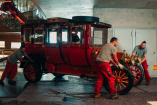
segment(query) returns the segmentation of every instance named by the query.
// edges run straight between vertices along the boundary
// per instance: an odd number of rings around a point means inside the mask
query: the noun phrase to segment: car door
[[[86,25],[78,25],[70,27],[70,40],[69,53],[70,63],[71,65],[84,66],[89,66],[89,64],[87,58],[87,54],[86,50],[85,41],[87,37],[86,36],[88,35],[86,31]],[[79,36],[74,38],[77,40],[75,40],[73,39],[73,34],[77,34]]]
[[[61,59],[61,55],[59,45],[59,28],[57,27],[51,26],[47,26],[45,29],[46,33],[45,34],[45,47],[44,45],[45,56],[47,60],[48,63],[59,64],[60,64],[64,63],[62,57]]]

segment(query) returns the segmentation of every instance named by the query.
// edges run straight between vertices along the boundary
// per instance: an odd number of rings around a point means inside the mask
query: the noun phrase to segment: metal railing
[[[0,59],[7,57],[16,50],[8,49],[3,49],[5,50],[0,50]],[[5,61],[0,62],[0,67],[2,67],[6,65],[6,61],[8,60],[3,60]]]

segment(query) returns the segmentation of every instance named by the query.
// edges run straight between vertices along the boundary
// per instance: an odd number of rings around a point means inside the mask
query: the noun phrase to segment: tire
[[[74,22],[89,23],[99,22],[99,18],[98,17],[88,16],[73,16],[72,19]]]
[[[37,63],[27,62],[24,68],[24,73],[23,71],[25,79],[29,82],[34,83],[35,83],[39,81],[40,81],[41,77],[42,77],[42,73],[40,64]]]
[[[25,62],[21,62],[20,64],[20,68],[24,68],[24,67],[26,63]],[[24,58],[21,60],[28,60],[28,59],[25,55]]]
[[[129,92],[133,86],[134,80],[134,79],[131,72],[126,68],[125,68],[122,70],[114,66],[112,66],[112,72],[114,76],[115,82],[115,89],[116,89],[118,94],[121,95],[123,95]],[[108,92],[109,90],[109,88],[108,83],[106,78],[104,78],[104,87],[105,87]]]
[[[133,65],[127,65],[127,68],[132,72],[134,79],[134,86],[136,86],[140,84],[143,80],[144,76],[144,71],[141,66]]]

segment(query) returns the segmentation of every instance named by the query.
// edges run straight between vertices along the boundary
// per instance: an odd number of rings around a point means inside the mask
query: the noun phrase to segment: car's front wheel
[[[128,93],[131,89],[133,87],[134,79],[131,72],[126,68],[125,68],[122,70],[114,66],[112,68],[113,78],[114,76],[115,89],[116,89],[118,94],[122,95]],[[105,87],[108,92],[109,90],[109,88],[108,83],[106,77],[104,80],[104,87]]]
[[[40,81],[41,77],[42,77],[42,73],[40,64],[29,62],[27,62],[24,67],[24,71],[23,71],[25,79],[29,82],[31,82],[36,83],[36,82]]]

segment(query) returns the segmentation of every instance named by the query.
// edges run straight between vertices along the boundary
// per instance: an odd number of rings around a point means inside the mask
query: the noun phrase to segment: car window
[[[64,43],[69,42],[68,37],[69,36],[68,33],[68,29],[62,29],[62,42],[66,42]]]
[[[84,43],[84,35],[83,26],[81,27],[82,26],[78,26],[76,27],[72,27],[71,30],[71,40],[72,44],[79,44],[83,45]]]
[[[49,28],[48,31],[48,43],[51,44],[57,44],[58,42],[58,38],[57,40],[58,36],[57,38],[58,34],[57,28]]]
[[[32,34],[31,36],[32,29],[31,28],[27,28],[25,29],[24,30],[24,41],[27,42],[31,42]]]
[[[92,33],[91,31],[92,35],[91,33],[91,46],[95,47],[99,47],[103,45],[107,44],[107,29],[102,28],[98,28],[94,27],[92,31],[91,29]]]
[[[38,44],[42,44],[44,40],[44,34],[43,29],[35,29],[35,43]]]

